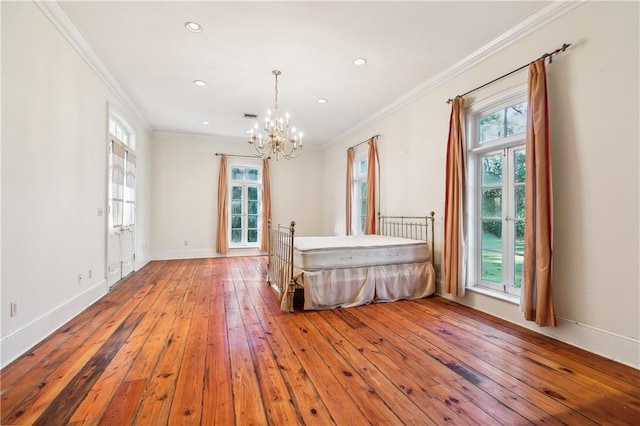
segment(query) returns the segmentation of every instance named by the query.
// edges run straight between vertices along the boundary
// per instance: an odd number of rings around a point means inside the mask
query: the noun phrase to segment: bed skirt
[[[435,272],[431,262],[399,264],[313,271],[295,270],[294,278],[298,286],[302,287],[304,292],[304,310],[332,309],[338,307],[345,308],[380,302],[388,302],[403,299],[416,299],[428,296],[435,292]],[[283,296],[281,309],[288,311],[287,298]]]

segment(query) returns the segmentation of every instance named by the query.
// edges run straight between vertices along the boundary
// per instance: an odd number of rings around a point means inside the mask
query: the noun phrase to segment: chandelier
[[[264,127],[261,132],[257,123],[251,130],[251,135],[248,141],[252,155],[262,158],[267,158],[274,156],[278,161],[281,156],[287,159],[292,159],[297,157],[300,153],[303,147],[302,138],[302,132],[296,133],[296,128],[291,125],[289,121],[289,113],[285,114],[284,120],[279,114],[278,97],[278,77],[282,73],[278,70],[273,70],[272,73],[275,77],[275,98],[273,114],[268,110],[264,122]]]

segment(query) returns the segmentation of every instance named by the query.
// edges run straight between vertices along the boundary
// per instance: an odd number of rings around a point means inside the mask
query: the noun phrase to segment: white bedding
[[[314,271],[341,268],[354,268],[381,265],[424,262],[430,260],[430,251],[428,242],[403,238],[378,235],[363,235],[359,236],[297,237],[294,241],[294,265],[299,269],[306,271]]]
[[[295,237],[293,256],[295,268],[294,281],[304,289],[304,310],[328,309],[336,307],[352,307],[370,303],[422,298],[435,293],[435,273],[431,260],[431,252],[429,244],[424,241],[377,235],[363,235],[365,236]],[[282,298],[282,310],[288,310],[287,301]]]

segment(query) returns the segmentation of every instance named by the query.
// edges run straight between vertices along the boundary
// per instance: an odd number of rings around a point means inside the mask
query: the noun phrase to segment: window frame
[[[467,257],[468,265],[468,277],[466,285],[467,289],[479,289],[505,296],[508,300],[519,301],[521,289],[515,287],[515,278],[516,258],[515,249],[516,227],[514,219],[516,206],[515,193],[515,153],[521,150],[526,150],[526,127],[524,132],[481,143],[478,122],[480,118],[492,113],[527,101],[526,85],[520,85],[469,105],[466,110],[467,160],[468,183],[467,187],[469,246]],[[501,214],[502,264],[502,283],[495,283],[482,279],[482,236],[483,232],[482,191],[482,158],[496,154],[502,155],[502,210]],[[508,255],[513,259],[505,259]]]
[[[229,207],[227,212],[228,216],[227,235],[230,249],[237,248],[259,248],[261,240],[263,197],[262,193],[263,189],[263,169],[262,162],[244,158],[232,159],[230,158],[228,164],[227,188],[228,196],[227,202]],[[232,236],[233,214],[232,207],[233,187],[242,186],[242,221],[241,225],[242,235],[241,241],[237,243],[233,242]],[[248,190],[251,186],[257,188],[258,204],[257,238],[256,242],[248,242]],[[246,179],[233,179],[232,172],[234,168],[239,168],[254,169],[258,170],[258,180],[255,181]]]
[[[108,226],[110,230],[125,229],[135,226],[136,222],[136,206],[137,202],[136,179],[136,155],[134,150],[135,142],[135,133],[130,125],[116,112],[110,111],[108,118],[108,168],[109,172],[108,201]],[[113,183],[113,167],[114,145],[119,145],[124,150],[122,170],[122,198],[114,198]],[[114,201],[123,203],[120,212],[119,224],[114,223],[112,210]],[[129,179],[133,181],[132,186],[129,186]],[[127,211],[131,221],[127,221]],[[133,161],[130,161],[130,157],[133,157]]]

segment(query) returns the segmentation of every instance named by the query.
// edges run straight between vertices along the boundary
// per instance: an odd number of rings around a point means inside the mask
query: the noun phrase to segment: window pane
[[[520,184],[515,186],[515,217],[522,220],[525,216],[525,185]]]
[[[490,189],[482,189],[482,217],[499,218],[502,216],[502,189],[494,188]]]
[[[507,109],[507,135],[513,135],[523,133],[526,131],[527,113],[527,103],[525,102],[520,104],[512,106]]]
[[[361,182],[360,185],[360,195],[361,199],[366,199],[367,195],[367,183],[365,182]]]
[[[504,137],[504,128],[505,118],[504,109],[482,117],[478,120],[479,136],[479,142],[480,144]]]
[[[367,160],[361,160],[359,163],[359,174],[362,175],[366,175],[367,173]]]
[[[245,172],[245,168],[233,167],[231,170],[231,174],[232,180],[244,180]]]
[[[240,201],[232,201],[231,206],[231,210],[232,214],[241,214],[242,212],[242,202]]]
[[[483,280],[495,283],[502,283],[502,253],[497,252],[493,252],[482,250],[482,280]]]
[[[258,201],[248,201],[248,213],[251,214],[258,214]]]
[[[257,229],[258,227],[258,216],[256,215],[248,215],[248,228],[251,229]]]
[[[258,241],[258,236],[257,238],[258,232],[257,230],[249,230],[247,234],[249,244],[250,243],[254,243]]]
[[[516,255],[515,258],[514,279],[514,283],[513,287],[518,289],[521,288],[522,284],[522,280],[523,274],[522,276],[523,268],[523,255]]]
[[[242,198],[242,187],[238,186],[233,186],[232,189],[232,200],[241,200]]]
[[[252,181],[258,181],[259,179],[259,170],[254,168],[251,168],[246,171],[247,180]]]
[[[256,187],[251,186],[247,188],[248,192],[248,200],[258,200],[258,188]]]
[[[365,216],[366,214],[366,199],[362,199],[360,205],[360,212],[362,216]]]
[[[242,232],[241,230],[232,230],[231,233],[231,239],[233,243],[239,243],[241,242],[241,238]]]
[[[241,216],[235,215],[233,215],[232,218],[232,226],[231,224],[232,229],[238,229],[242,228],[242,220]]]
[[[361,216],[360,225],[360,233],[363,234],[365,230],[366,222],[366,218],[365,216]]]
[[[490,220],[482,220],[482,250],[489,250],[502,251],[502,220]]]
[[[515,232],[515,253],[520,254],[524,254],[524,220],[514,220]]]
[[[494,185],[498,185],[502,183],[502,154],[494,154],[496,155],[486,156],[482,158],[482,186]]]
[[[526,159],[525,150],[520,150],[515,152],[514,157],[515,170],[514,171],[515,183],[525,183],[526,163]]]
[[[483,230],[482,235],[482,248],[481,271],[481,276],[483,280],[498,283],[502,283],[502,239],[501,230],[502,222],[499,220],[483,220],[482,223]]]
[[[113,227],[119,227],[123,225],[123,208],[124,202],[121,200],[112,200],[112,223]]]

